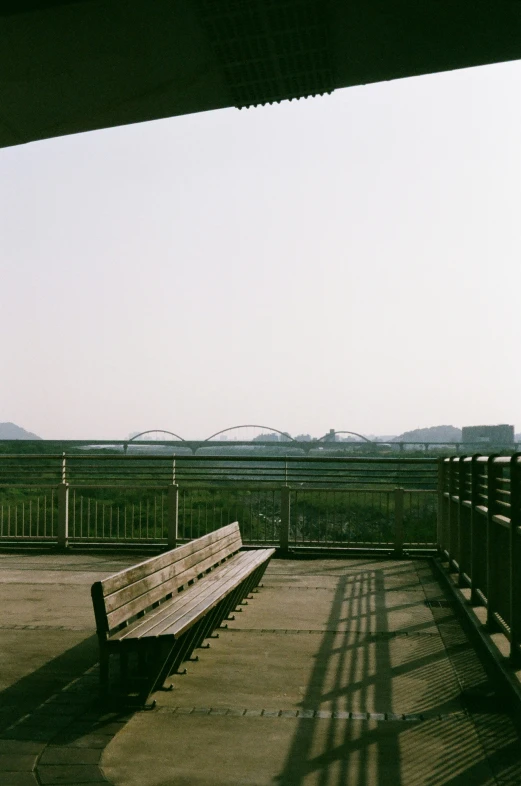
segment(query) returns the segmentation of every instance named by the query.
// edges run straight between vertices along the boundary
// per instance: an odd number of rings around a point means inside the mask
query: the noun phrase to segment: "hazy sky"
[[[246,421],[320,436],[330,428],[385,434],[438,424],[512,423],[521,431],[520,289],[521,143],[521,62],[340,90],[331,96],[242,111],[225,110],[69,137],[0,150],[0,421],[12,421],[46,438],[125,438],[132,430],[168,428],[188,438],[202,438],[219,429]]]

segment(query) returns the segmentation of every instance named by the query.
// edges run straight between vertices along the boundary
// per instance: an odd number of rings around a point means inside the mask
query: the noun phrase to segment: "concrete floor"
[[[95,702],[97,646],[89,589],[94,581],[139,560],[133,555],[116,559],[105,555],[0,555],[0,783],[5,786],[110,782],[119,786],[192,786],[301,784],[307,786],[374,785],[521,784],[521,748],[514,724],[488,683],[480,663],[451,608],[428,608],[424,600],[444,597],[427,562],[366,559],[318,560],[272,560],[259,591],[251,600],[189,668],[187,676],[174,677],[174,691],[156,693],[157,709],[126,716],[105,713]]]

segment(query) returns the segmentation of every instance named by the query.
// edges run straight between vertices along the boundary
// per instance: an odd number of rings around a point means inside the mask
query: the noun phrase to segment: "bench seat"
[[[239,525],[235,522],[200,538],[93,584],[92,594],[100,651],[100,689],[103,696],[108,693],[109,675],[109,656],[111,652],[119,654],[122,693],[129,694],[129,655],[138,652],[138,676],[143,686],[138,692],[138,700],[143,701],[189,658],[193,652],[258,584],[275,549],[265,548],[243,551]]]
[[[205,582],[200,581],[178,594],[116,633],[107,642],[115,645],[129,640],[168,635],[179,637],[222,599],[234,589],[261,564],[273,554],[273,549],[239,552],[234,559],[214,569]]]

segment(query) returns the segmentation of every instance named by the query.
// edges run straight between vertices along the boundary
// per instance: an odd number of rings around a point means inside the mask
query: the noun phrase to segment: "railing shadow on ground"
[[[356,682],[360,687],[360,700],[363,701],[370,684],[358,679],[355,670],[367,672],[369,652],[367,646],[362,653],[362,662],[351,657],[348,672],[345,671],[347,653],[352,646],[350,641],[356,634],[349,630],[349,619],[359,622],[363,607],[370,603],[371,593],[367,584],[377,583],[378,572],[364,571],[359,575],[362,587],[366,585],[364,595],[360,594],[349,603],[346,610],[346,599],[351,582],[348,577],[340,577],[333,600],[327,626],[328,631],[337,631],[344,623],[346,630],[340,633],[325,633],[315,659],[315,665],[302,704],[303,708],[320,708],[326,700],[332,711],[331,719],[313,718],[300,719],[284,769],[277,780],[282,784],[302,784],[311,772],[318,773],[317,783],[322,786],[347,783],[349,758],[357,749],[360,755],[358,766],[359,774],[358,785],[367,784],[364,773],[367,769],[366,757],[368,746],[362,739],[362,745],[351,739],[351,728],[348,719],[335,717],[335,713],[346,709],[342,704],[349,686]],[[328,723],[325,739],[325,749],[318,755],[312,755],[319,724]],[[338,653],[335,671],[335,684],[332,691],[326,691],[326,681],[334,656]],[[384,648],[376,667],[390,672],[389,653]],[[386,753],[399,761],[400,751],[395,741],[391,741],[391,749]],[[387,629],[386,620],[379,619],[379,630],[384,633]]]
[[[388,608],[376,598],[383,595],[389,572],[364,568],[354,584],[352,577],[339,577],[327,625],[328,632],[323,635],[305,695],[301,703],[302,709],[325,709],[324,717],[300,717],[282,772],[273,781],[283,786],[303,786],[311,781],[322,786],[369,786],[389,784],[401,786],[423,783],[429,786],[493,784],[495,775],[511,785],[521,782],[521,758],[518,734],[509,716],[496,705],[470,719],[466,702],[456,695],[448,701],[443,699],[444,676],[449,668],[461,687],[462,678],[466,686],[483,686],[484,672],[465,658],[470,646],[465,636],[439,640],[439,625],[452,628],[457,624],[452,611],[440,610],[430,621],[417,623],[392,631],[389,627]],[[428,712],[419,707],[415,717],[394,716],[391,711],[394,699],[395,711],[399,713],[399,697],[393,697],[393,680],[400,675],[408,675],[419,680],[424,688],[422,699]],[[391,643],[396,636],[413,636],[417,643],[412,658],[394,664]],[[353,701],[360,708],[372,705],[368,716],[353,711]],[[449,661],[436,676],[433,666],[448,657]],[[459,659],[461,668],[467,671],[465,680],[454,665],[453,658]],[[392,612],[416,605],[420,602],[392,606]],[[398,591],[411,586],[395,586]]]

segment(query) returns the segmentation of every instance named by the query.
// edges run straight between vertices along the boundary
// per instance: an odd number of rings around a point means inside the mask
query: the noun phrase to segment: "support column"
[[[290,488],[284,485],[281,489],[281,518],[280,541],[280,550],[282,554],[287,554],[289,550],[289,540],[290,518]]]
[[[443,541],[444,539],[444,491],[445,483],[444,484],[445,461],[441,457],[438,461],[437,496],[437,544],[438,552],[442,553],[444,545]]]
[[[486,554],[487,562],[487,587],[486,591],[487,603],[487,626],[490,631],[497,631],[499,627],[494,617],[494,613],[497,609],[497,549],[495,541],[495,531],[498,525],[494,524],[493,517],[497,512],[497,495],[498,484],[497,480],[500,471],[499,466],[494,460],[497,457],[493,455],[489,457],[487,464],[488,469],[487,498],[487,505],[488,509],[487,522]]]
[[[62,455],[61,478],[61,482],[59,486],[57,495],[58,499],[57,545],[59,549],[68,549],[68,527],[69,499],[69,486],[67,482],[67,469],[65,452]]]
[[[470,566],[471,590],[471,603],[474,605],[480,605],[482,601],[476,591],[478,587],[479,563],[481,555],[482,542],[479,537],[479,527],[482,522],[482,518],[476,509],[480,502],[479,475],[480,467],[478,463],[479,454],[475,454],[472,458],[471,473],[471,513],[470,526],[471,532],[470,541],[471,545]]]
[[[404,534],[403,530],[404,508],[404,488],[396,488],[394,491],[394,516],[395,526],[394,549],[394,553],[395,557],[401,557],[403,554],[403,544]]]
[[[511,512],[510,535],[510,610],[511,640],[510,659],[517,666],[521,661],[521,523],[521,455],[517,453],[512,456],[510,466]]]
[[[58,549],[68,549],[68,539],[69,535],[68,530],[69,496],[69,485],[66,483],[61,483],[58,487],[58,491],[57,495],[58,501],[58,516],[57,537]]]
[[[179,493],[179,486],[176,484],[172,484],[168,489],[168,548],[172,549],[177,547],[178,533],[178,515]]]

